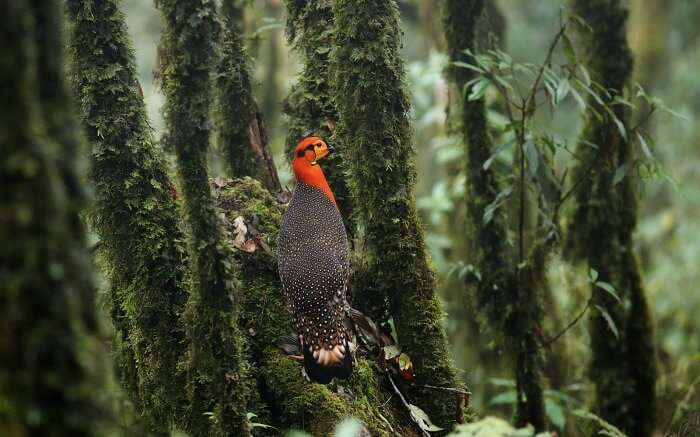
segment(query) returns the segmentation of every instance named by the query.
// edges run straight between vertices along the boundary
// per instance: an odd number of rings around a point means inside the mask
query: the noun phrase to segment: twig
[[[389,380],[395,392],[399,397],[403,404],[409,412],[409,414],[413,420],[413,415],[411,415],[411,409],[409,404],[404,397],[393,380],[389,372],[386,372],[387,377]],[[418,424],[421,430],[422,434],[426,437],[430,437],[430,434],[426,431]],[[415,418],[414,421],[415,423]]]
[[[592,298],[588,300],[586,305],[582,311],[561,331],[553,337],[543,342],[543,346],[549,346],[555,342],[565,334],[569,330],[579,322],[582,317],[583,317],[590,307],[592,302]]]

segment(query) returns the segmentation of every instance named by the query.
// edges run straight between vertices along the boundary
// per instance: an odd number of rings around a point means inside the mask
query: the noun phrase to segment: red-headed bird
[[[345,228],[333,194],[318,162],[334,149],[317,136],[306,136],[296,146],[292,166],[297,184],[284,216],[278,239],[278,267],[285,295],[295,323],[303,356],[305,370],[310,380],[326,384],[334,377],[346,379],[351,375],[353,359],[350,348],[351,334],[345,323],[349,309],[346,293],[350,271],[349,249]]]

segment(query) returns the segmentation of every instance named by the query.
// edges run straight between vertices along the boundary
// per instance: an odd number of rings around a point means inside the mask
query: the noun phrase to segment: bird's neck
[[[303,183],[320,189],[331,201],[337,208],[337,204],[333,194],[329,185],[321,168],[318,164],[314,165],[310,165],[305,159],[304,162],[293,162],[293,168],[296,179],[298,183]]]

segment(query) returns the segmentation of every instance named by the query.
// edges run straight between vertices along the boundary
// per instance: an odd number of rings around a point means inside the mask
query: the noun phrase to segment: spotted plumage
[[[320,382],[327,382],[333,377],[348,377],[352,369],[352,358],[349,344],[350,336],[346,324],[348,305],[346,298],[347,285],[350,272],[348,241],[341,216],[330,191],[319,185],[326,182],[319,168],[309,168],[310,173],[320,172],[320,178],[305,178],[303,174],[297,174],[298,182],[284,217],[278,239],[278,254],[279,272],[289,307],[293,316],[303,353],[306,372],[311,379]],[[318,166],[313,155],[308,163],[309,167]],[[307,165],[302,162],[295,166],[296,173],[303,173],[304,169],[296,171],[298,167]]]

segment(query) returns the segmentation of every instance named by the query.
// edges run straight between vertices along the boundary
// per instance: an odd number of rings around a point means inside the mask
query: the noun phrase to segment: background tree
[[[479,95],[479,68],[465,68],[466,64],[475,63],[472,53],[476,53],[476,32],[478,19],[484,11],[484,1],[470,2],[447,1],[443,3],[446,38],[452,64],[448,71],[460,91],[461,134],[465,149],[466,165],[466,200],[471,230],[470,237],[478,242],[474,247],[477,252],[475,259],[476,278],[468,278],[474,285],[477,304],[491,326],[504,341],[513,361],[517,393],[517,424],[531,423],[539,431],[546,428],[539,345],[533,329],[540,324],[541,312],[539,297],[544,279],[545,247],[535,244],[526,261],[523,243],[526,186],[522,177],[518,188],[521,193],[518,222],[519,232],[517,263],[513,258],[508,243],[508,227],[504,209],[497,206],[498,199],[509,195],[508,189],[503,189],[494,168],[486,164],[494,154],[486,116],[485,100]],[[518,161],[522,176],[525,163],[524,151],[525,125],[524,120],[515,140],[521,152]],[[505,95],[505,105],[512,105]],[[530,116],[523,111],[522,120]],[[533,91],[529,98],[536,99]]]
[[[0,276],[4,285],[0,295],[0,401],[4,406],[0,415],[0,433],[4,435],[66,435],[89,436],[109,432],[111,424],[102,394],[106,387],[101,359],[103,353],[94,314],[95,287],[83,229],[77,214],[85,201],[75,164],[80,142],[72,117],[62,68],[61,23],[57,1],[27,2],[3,1],[0,22],[0,77],[6,86],[0,94],[0,103],[5,109],[0,116],[0,150],[3,156],[0,173],[3,189],[0,198],[0,238],[3,242],[0,252]]]
[[[286,30],[288,42],[301,57],[303,66],[283,105],[284,111],[289,117],[285,151],[291,153],[301,137],[308,132],[314,132],[322,137],[336,141],[342,138],[333,135],[338,116],[332,92],[329,62],[330,54],[334,44],[334,17],[330,0],[286,0],[287,9]],[[335,152],[327,158],[324,172],[338,204],[351,242],[355,231],[351,198],[345,176],[347,165],[343,162],[346,154],[344,143],[337,143]]]
[[[217,124],[215,132],[219,149],[223,151],[230,176],[235,177],[251,176],[264,182],[269,189],[275,192],[281,191],[281,186],[268,144],[267,136],[252,89],[250,63],[244,44],[242,22],[243,9],[236,0],[224,0],[220,6],[222,29],[216,71]]]
[[[595,408],[603,418],[629,434],[643,436],[651,435],[654,426],[656,365],[652,325],[632,238],[637,218],[637,201],[634,185],[637,162],[634,149],[637,132],[630,126],[629,108],[621,103],[606,111],[593,101],[588,104],[601,112],[590,110],[581,140],[596,147],[580,146],[579,164],[574,170],[579,176],[593,165],[595,170],[588,182],[576,191],[576,203],[569,228],[569,252],[574,259],[585,260],[598,279],[613,285],[618,295],[593,286],[593,303],[598,311],[592,312],[590,325],[593,354],[591,377],[596,385]],[[580,31],[582,42],[590,49],[589,70],[607,91],[605,104],[624,99],[634,63],[626,41],[627,8],[618,0],[574,1],[574,11],[585,19],[591,28]]]

